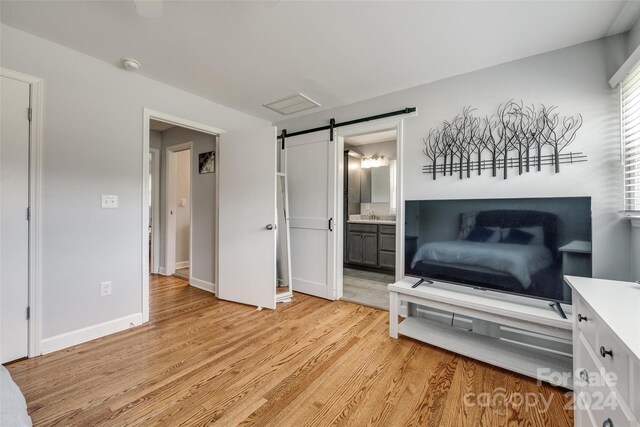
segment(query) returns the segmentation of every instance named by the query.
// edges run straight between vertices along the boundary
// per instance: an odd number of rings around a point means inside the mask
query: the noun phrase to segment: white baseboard
[[[40,342],[40,349],[42,354],[46,354],[105,336],[127,329],[133,326],[137,326],[142,324],[142,314],[138,313],[102,323],[44,339]]]
[[[176,262],[175,265],[175,269],[189,268],[190,266],[190,261],[187,260],[187,261]]]
[[[167,274],[166,268],[164,267],[159,267],[159,274],[162,275],[166,276]]]
[[[190,285],[203,290],[216,294],[216,288],[215,284],[205,281],[191,277],[189,283]]]

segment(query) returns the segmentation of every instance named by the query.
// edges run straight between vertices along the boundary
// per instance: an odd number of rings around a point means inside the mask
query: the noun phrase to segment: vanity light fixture
[[[377,154],[373,156],[368,158],[363,156],[361,163],[361,168],[374,168],[384,166],[389,166],[389,160],[386,156],[382,155],[377,155]]]

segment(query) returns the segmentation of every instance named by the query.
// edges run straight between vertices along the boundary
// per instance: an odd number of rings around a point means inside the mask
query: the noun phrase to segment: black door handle
[[[587,317],[580,314],[578,314],[578,321],[580,322],[589,320],[587,318]]]
[[[333,218],[330,218],[328,222],[328,227],[329,231],[333,231]]]
[[[612,350],[606,350],[604,346],[601,346],[600,349],[600,355],[604,358],[608,355],[611,357],[613,357],[613,353]]]

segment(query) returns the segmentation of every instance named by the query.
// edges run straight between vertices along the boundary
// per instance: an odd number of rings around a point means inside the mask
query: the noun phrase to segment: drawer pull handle
[[[578,314],[578,321],[580,322],[584,321],[586,322],[588,320],[587,317],[580,314]]]
[[[585,369],[584,369],[580,371],[579,375],[581,380],[588,383],[589,381],[589,375],[587,370]]]
[[[613,421],[609,418],[608,418],[603,422],[602,426],[605,427],[614,427],[614,425]]]
[[[608,355],[611,357],[613,357],[613,353],[612,350],[606,350],[604,346],[601,346],[600,349],[600,355],[604,358]]]

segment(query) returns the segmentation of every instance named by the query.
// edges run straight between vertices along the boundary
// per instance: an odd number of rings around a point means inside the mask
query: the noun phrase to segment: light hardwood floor
[[[138,425],[267,425],[290,426],[316,425],[515,426],[572,426],[572,412],[563,409],[568,400],[564,391],[506,371],[406,338],[395,340],[388,337],[388,312],[346,302],[331,302],[296,293],[292,303],[280,305],[273,311],[220,301],[208,293],[188,286],[178,278],[152,276],[151,320],[148,324],[52,354],[12,364],[8,368],[24,393],[35,425],[121,426]],[[516,397],[528,393],[552,401],[546,412],[540,399],[535,407],[525,408]],[[476,395],[494,390],[504,396],[487,406],[477,404]]]

